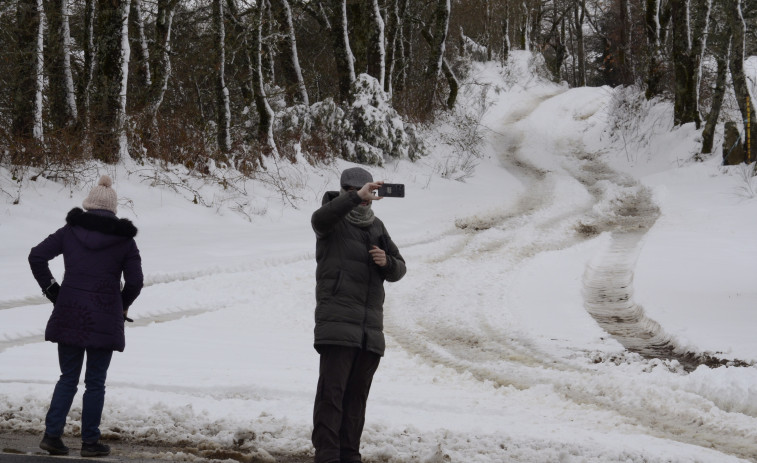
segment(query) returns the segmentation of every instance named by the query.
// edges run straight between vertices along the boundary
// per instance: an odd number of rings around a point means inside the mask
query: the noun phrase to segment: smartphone
[[[404,184],[384,183],[376,192],[377,195],[381,197],[396,197],[403,198],[405,195],[405,188]]]

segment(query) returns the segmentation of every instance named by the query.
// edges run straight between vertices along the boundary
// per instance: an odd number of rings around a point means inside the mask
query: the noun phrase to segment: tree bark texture
[[[259,116],[259,121],[257,138],[261,142],[265,155],[277,154],[276,147],[273,136],[273,123],[274,113],[267,100],[264,85],[264,60],[262,42],[263,22],[265,18],[265,10],[259,2],[257,9],[257,16],[255,22],[255,26],[252,31],[251,49],[253,56],[252,82],[256,106]]]
[[[283,38],[281,42],[283,48],[281,57],[282,75],[286,91],[286,100],[289,105],[296,104],[310,105],[307,90],[302,75],[300,67],[291,9],[288,0],[271,0],[273,13],[279,25],[279,33]]]
[[[384,31],[385,25],[380,12],[379,7],[378,0],[370,0],[369,9],[370,26],[370,31],[367,58],[367,73],[377,79],[383,89],[385,81],[385,48],[384,44],[385,36]]]
[[[724,97],[726,91],[728,68],[728,64],[730,52],[730,43],[724,53],[716,53],[715,56],[717,63],[717,73],[713,95],[711,108],[706,120],[705,126],[703,131],[702,154],[708,154],[712,152],[715,130],[720,114]]]
[[[83,52],[83,67],[77,83],[78,89],[78,101],[79,117],[83,125],[86,133],[89,129],[90,123],[90,102],[95,62],[94,30],[95,18],[95,0],[85,0],[84,17],[84,39],[82,44]]]
[[[578,70],[577,71],[576,85],[581,87],[586,85],[586,64],[585,43],[583,30],[583,26],[585,19],[586,9],[585,0],[576,0],[574,6],[574,23],[576,38],[576,58]]]
[[[330,10],[329,22],[331,25],[331,36],[339,83],[340,101],[351,101],[351,86],[355,78],[355,74],[352,51],[350,47],[348,29],[346,0],[329,0]]]
[[[456,99],[459,89],[459,84],[457,79],[448,63],[444,57],[442,57],[442,71],[448,83],[450,91],[446,104],[448,109],[452,109],[456,103]],[[421,30],[422,35],[429,45],[431,45],[435,42],[434,38],[428,30]]]
[[[742,117],[742,122],[746,133],[747,121],[750,121],[751,129],[750,133],[744,135],[744,147],[746,151],[747,138],[750,146],[746,152],[747,163],[755,160],[755,141],[757,141],[757,127],[755,109],[755,103],[750,94],[744,70],[745,43],[746,27],[742,11],[742,0],[727,0],[729,26],[732,32],[732,49],[730,63],[731,75],[735,94]]]
[[[432,18],[429,31],[431,39],[429,56],[425,74],[425,79],[429,86],[428,93],[426,99],[426,111],[430,113],[433,107],[433,103],[436,97],[437,89],[437,79],[442,68],[443,59],[445,50],[445,44],[448,32],[448,28],[450,11],[450,0],[437,0],[435,9]]]
[[[646,82],[647,86],[645,95],[648,100],[660,94],[661,88],[662,71],[661,66],[662,57],[660,55],[661,44],[660,37],[660,0],[647,0],[646,5],[645,22],[648,50],[649,48],[649,61]]]
[[[216,111],[217,133],[217,141],[219,150],[225,153],[230,152],[231,148],[230,121],[230,111],[229,92],[225,80],[225,36],[224,13],[224,5],[222,0],[213,0],[212,6],[216,53]]]
[[[46,16],[48,27],[48,38],[45,53],[48,75],[48,90],[49,118],[55,131],[67,127],[73,127],[76,123],[78,115],[74,87],[70,56],[70,35],[68,5],[66,0],[47,0],[45,6]]]
[[[134,76],[137,85],[133,86],[136,91],[137,95],[130,95],[130,99],[137,99],[141,108],[151,84],[150,57],[147,40],[145,33],[144,20],[142,10],[142,0],[131,0],[131,4],[129,21],[130,25],[130,41],[136,68]]]
[[[93,86],[91,106],[92,153],[95,158],[110,163],[115,163],[120,159],[121,149],[121,139],[124,134],[127,73],[130,51],[128,41],[128,18],[130,7],[130,0],[98,0],[98,14],[95,26],[95,37],[97,53],[95,71],[93,77]]]
[[[18,0],[16,15],[16,36],[18,49],[17,54],[15,86],[12,96],[13,116],[11,131],[15,137],[42,139],[41,110],[42,77],[40,73],[43,59],[41,37],[44,26],[42,0]]]
[[[385,68],[384,91],[390,95],[392,94],[392,86],[394,75],[396,53],[398,46],[398,32],[400,29],[400,19],[398,5],[398,0],[388,0],[386,10],[386,43]]]
[[[502,57],[501,57],[503,65],[507,63],[507,62],[511,47],[511,44],[509,36],[510,30],[509,5],[509,0],[505,4],[504,17],[502,21]]]

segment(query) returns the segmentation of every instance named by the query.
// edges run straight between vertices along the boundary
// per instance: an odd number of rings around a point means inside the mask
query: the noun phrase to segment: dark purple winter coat
[[[127,219],[119,219],[111,211],[95,210],[85,212],[79,208],[73,208],[66,217],[67,225],[58,230],[32,249],[29,256],[29,262],[33,275],[43,290],[49,287],[53,278],[47,262],[63,253],[65,273],[53,311],[46,328],[45,340],[80,347],[88,347],[123,351],[125,344],[123,311],[127,309],[140,293],[143,285],[143,277],[140,254],[134,239],[137,233],[136,227]],[[120,285],[122,273],[125,283],[122,290]]]

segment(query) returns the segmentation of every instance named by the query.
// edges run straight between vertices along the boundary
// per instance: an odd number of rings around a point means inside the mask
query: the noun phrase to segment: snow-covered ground
[[[454,159],[455,148],[440,142],[460,127],[451,120],[431,131],[432,153],[415,163],[401,161],[370,169],[376,178],[408,184],[406,199],[387,198],[373,204],[408,263],[407,277],[387,287],[385,310],[387,351],[373,383],[363,441],[364,460],[371,462],[757,462],[757,370],[753,367],[709,367],[678,363],[701,354],[747,363],[757,362],[757,291],[753,282],[756,271],[757,187],[735,168],[720,168],[718,154],[698,164],[690,160],[698,148],[693,127],[672,128],[666,125],[668,105],[638,104],[644,120],[632,124],[621,89],[569,88],[540,80],[525,70],[530,56],[517,52],[506,72],[494,64],[476,67],[462,100],[473,116],[484,91],[490,103],[484,115],[482,156],[462,164]],[[314,237],[308,220],[327,189],[336,189],[343,162],[316,169],[303,164],[280,166],[287,182],[247,182],[248,196],[194,180],[175,186],[148,167],[127,162],[107,169],[121,198],[120,214],[136,222],[147,285],[132,309],[125,353],[115,355],[109,374],[103,427],[104,434],[241,451],[257,455],[310,453],[312,405],[317,379],[317,355],[312,346],[314,295]],[[61,225],[68,209],[79,206],[90,185],[72,189],[41,178],[13,192],[4,178],[3,189],[21,197],[0,207],[0,428],[42,431],[44,416],[57,374],[55,346],[41,339],[52,306],[40,295],[25,260],[30,248]],[[673,360],[647,359],[626,349],[643,350],[663,346]],[[78,430],[81,400],[75,399],[67,435]],[[296,209],[281,197],[281,189],[295,198]],[[196,189],[209,207],[191,202]],[[474,165],[464,182],[451,180]],[[62,262],[54,261],[54,273],[61,278]]]

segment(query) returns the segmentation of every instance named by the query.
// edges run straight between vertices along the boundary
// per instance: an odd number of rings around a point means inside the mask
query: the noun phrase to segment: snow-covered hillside
[[[698,134],[691,125],[672,129],[668,105],[641,103],[631,89],[570,88],[544,81],[530,73],[531,55],[515,51],[506,71],[492,62],[474,68],[461,96],[470,120],[481,115],[483,143],[478,156],[459,157],[473,148],[444,142],[465,132],[465,118],[453,115],[426,131],[432,153],[416,162],[392,161],[371,170],[375,178],[407,184],[405,199],[386,198],[373,204],[408,263],[407,277],[387,287],[385,310],[387,349],[372,386],[363,441],[365,462],[597,462],[718,462],[757,461],[757,368],[696,366],[700,354],[746,364],[757,362],[757,292],[754,287],[757,217],[757,187],[739,167],[721,168],[718,153],[701,163],[693,162]],[[339,172],[352,164],[340,161],[327,166],[279,165],[285,181],[273,176],[227,188],[133,163],[98,168],[111,174],[121,200],[119,213],[136,223],[147,285],[132,309],[125,353],[113,356],[102,428],[108,436],[228,449],[274,461],[270,454],[310,455],[310,431],[319,360],[312,346],[314,295],[314,238],[309,221],[324,192],[337,187]],[[79,206],[91,184],[71,188],[43,178],[12,188],[5,170],[2,188],[19,201],[0,206],[0,429],[43,431],[44,414],[58,373],[55,346],[41,339],[52,306],[41,296],[25,260],[30,248],[62,225],[68,209]],[[76,398],[66,435],[78,430],[81,401]],[[650,353],[661,345],[672,360],[649,359],[627,349]],[[54,262],[53,273],[61,277],[62,262]]]

